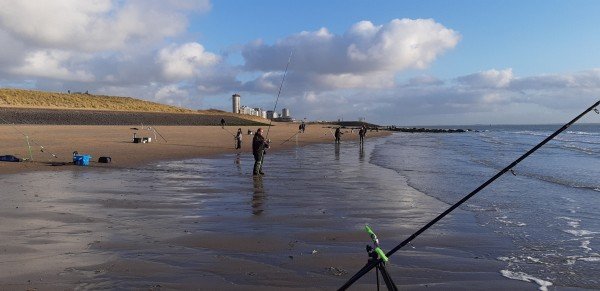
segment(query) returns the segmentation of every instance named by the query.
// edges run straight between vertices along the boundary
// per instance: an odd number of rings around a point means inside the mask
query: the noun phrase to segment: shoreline
[[[156,140],[153,130],[142,130],[139,126],[87,125],[0,125],[0,141],[4,146],[0,155],[12,155],[22,158],[29,158],[26,135],[30,140],[32,161],[19,162],[0,162],[0,174],[12,174],[35,171],[80,170],[84,168],[124,168],[137,167],[155,161],[169,161],[211,157],[224,154],[240,153],[244,155],[251,155],[251,142],[253,135],[247,135],[248,130],[256,131],[258,127],[266,128],[269,126],[226,126],[224,130],[219,126],[164,126],[154,127],[159,134]],[[268,137],[272,142],[270,151],[277,151],[297,146],[318,143],[332,143],[333,139],[329,129],[320,124],[308,124],[305,132],[294,136],[298,131],[298,123],[273,123]],[[90,166],[84,167],[72,165],[72,156],[74,152],[91,155]],[[233,135],[238,128],[242,128],[243,140],[241,151],[235,151]],[[151,137],[152,142],[143,144],[131,142],[134,131],[138,137]],[[358,140],[358,135],[347,130],[341,141],[351,141]],[[372,132],[367,133],[367,139],[375,137],[386,136],[393,133],[386,131]],[[97,163],[100,156],[111,157],[112,162],[108,164]],[[161,134],[167,141],[163,140]]]

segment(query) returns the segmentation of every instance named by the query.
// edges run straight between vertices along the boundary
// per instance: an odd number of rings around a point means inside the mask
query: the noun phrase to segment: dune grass
[[[122,111],[162,112],[175,113],[192,113],[198,111],[138,99],[127,97],[108,96],[83,93],[73,93],[69,94],[65,93],[51,92],[4,88],[0,88],[0,107],[42,108],[55,109],[78,109],[99,110]]]

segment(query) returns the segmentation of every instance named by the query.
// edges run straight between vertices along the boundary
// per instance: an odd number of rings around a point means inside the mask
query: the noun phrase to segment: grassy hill
[[[123,97],[96,95],[81,93],[73,93],[69,94],[65,93],[49,92],[28,90],[0,88],[0,107],[36,108],[55,109],[87,109],[98,110],[121,111],[163,112],[168,113],[191,113],[196,111],[188,109],[146,101],[129,97]]]

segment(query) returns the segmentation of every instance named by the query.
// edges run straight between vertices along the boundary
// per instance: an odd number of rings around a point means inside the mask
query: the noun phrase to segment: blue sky
[[[272,109],[289,51],[295,52],[281,97],[279,109],[287,106],[295,117],[315,120],[354,119],[361,117],[376,123],[406,125],[525,123],[562,123],[600,98],[600,17],[600,1],[220,1],[198,0],[94,1],[59,0],[41,3],[33,0],[17,1],[0,0],[3,9],[0,13],[0,86],[57,91],[89,91],[93,93],[134,97],[197,109],[215,108],[229,111],[231,93],[241,93],[243,105]],[[598,117],[586,117],[586,122],[598,122]]]

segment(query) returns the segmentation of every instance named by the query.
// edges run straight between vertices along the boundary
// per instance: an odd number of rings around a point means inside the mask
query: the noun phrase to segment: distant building
[[[285,118],[290,118],[290,114],[289,109],[285,108],[283,108],[282,111],[282,116],[280,117]]]
[[[241,96],[238,94],[233,94],[232,97],[232,112],[238,114],[242,112],[240,112],[241,106]]]
[[[256,109],[246,106],[242,106],[240,109],[240,114],[251,115],[258,116],[258,113]]]
[[[267,118],[270,119],[278,118],[279,117],[278,113],[271,110],[270,110],[266,112]]]

